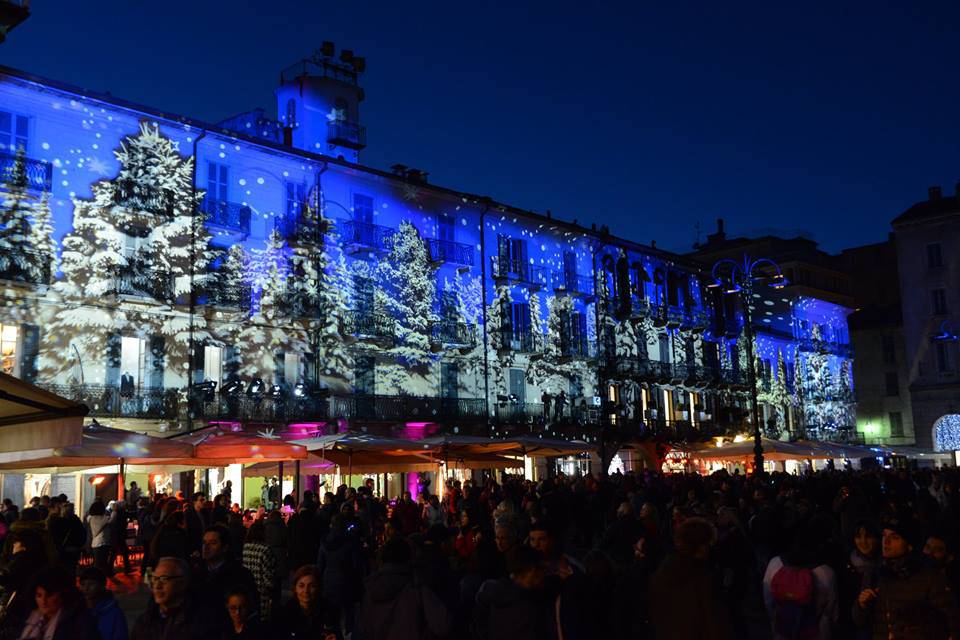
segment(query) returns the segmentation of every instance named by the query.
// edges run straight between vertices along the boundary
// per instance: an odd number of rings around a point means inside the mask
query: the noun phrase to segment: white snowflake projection
[[[280,435],[276,434],[273,428],[265,428],[257,431],[257,436],[264,439],[273,440],[280,440]]]

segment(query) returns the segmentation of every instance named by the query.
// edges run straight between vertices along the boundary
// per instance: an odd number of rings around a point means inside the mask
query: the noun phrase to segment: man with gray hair
[[[179,640],[197,640],[206,639],[218,632],[214,622],[220,619],[211,612],[199,610],[188,602],[187,596],[190,585],[190,567],[184,559],[172,557],[164,557],[159,559],[151,580],[152,600],[146,612],[139,616],[135,623],[129,640],[157,640],[175,638]]]

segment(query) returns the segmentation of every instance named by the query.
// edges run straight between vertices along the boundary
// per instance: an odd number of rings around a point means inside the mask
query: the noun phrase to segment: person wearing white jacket
[[[116,515],[116,510],[108,516],[104,503],[96,499],[91,505],[86,518],[86,522],[90,531],[90,545],[93,551],[94,565],[109,576],[113,574],[109,561],[109,554],[111,546],[111,538],[110,531],[113,519]]]

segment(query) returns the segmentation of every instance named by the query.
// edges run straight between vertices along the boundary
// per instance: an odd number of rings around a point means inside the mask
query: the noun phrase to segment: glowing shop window
[[[14,325],[6,325],[0,324],[0,371],[10,375],[16,375],[18,330],[18,327]]]
[[[222,347],[216,346],[205,346],[204,351],[204,380],[217,382],[219,384],[222,380]]]

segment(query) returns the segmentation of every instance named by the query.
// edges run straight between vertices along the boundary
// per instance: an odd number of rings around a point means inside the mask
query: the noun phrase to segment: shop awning
[[[82,429],[81,442],[76,445],[35,450],[0,453],[0,471],[51,468],[59,470],[80,469],[119,464],[120,459],[129,464],[160,464],[173,460],[192,457],[193,445],[149,436],[129,431],[96,425],[89,425]]]
[[[86,406],[66,399],[9,375],[0,373],[0,452],[12,452],[49,449],[81,444],[83,419],[89,410]]]
[[[821,449],[810,446],[810,443],[793,443],[769,439],[762,439],[763,455],[765,460],[775,461],[811,459],[829,459],[833,456]],[[703,460],[752,460],[754,453],[754,441],[750,439],[702,450],[690,452],[689,457]]]
[[[208,432],[201,435],[183,436],[183,440],[194,443],[194,453],[191,460],[183,460],[184,465],[194,463],[198,467],[210,467],[225,466],[236,463],[255,463],[267,461],[285,461],[302,460],[307,457],[307,448],[301,445],[290,443],[271,437],[244,433],[234,433]]]

